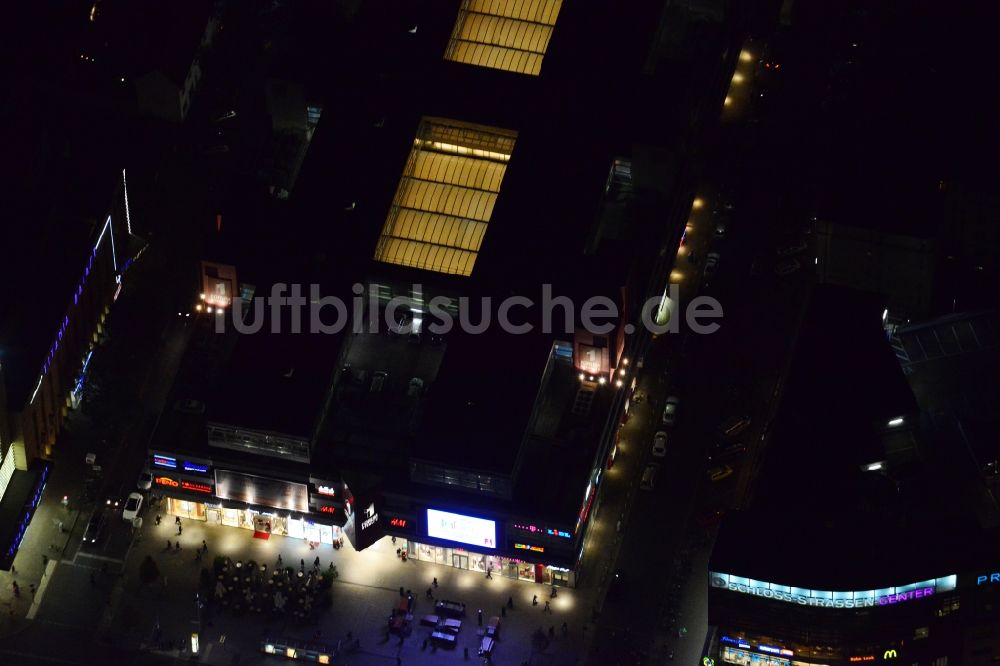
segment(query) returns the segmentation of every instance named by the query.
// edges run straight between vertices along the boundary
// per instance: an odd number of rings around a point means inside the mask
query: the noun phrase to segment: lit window
[[[379,261],[443,273],[467,276],[471,273],[493,211],[516,137],[515,132],[426,117],[422,122],[380,237],[374,258]]]
[[[446,59],[468,64],[538,76],[563,0],[463,0],[445,55]]]

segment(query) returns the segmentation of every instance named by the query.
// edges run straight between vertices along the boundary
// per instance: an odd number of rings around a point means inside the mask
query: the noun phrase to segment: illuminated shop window
[[[376,248],[375,260],[443,273],[467,276],[471,274],[496,202],[516,137],[515,132],[439,119],[425,118],[421,124]]]
[[[538,76],[563,0],[463,0],[445,55],[446,59],[463,63]]]

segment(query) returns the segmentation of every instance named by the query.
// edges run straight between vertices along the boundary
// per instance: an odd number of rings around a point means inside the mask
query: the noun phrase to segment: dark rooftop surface
[[[4,179],[5,220],[0,231],[0,244],[5,250],[0,266],[0,363],[4,364],[10,406],[20,409],[37,380],[47,351],[55,339],[59,326],[83,273],[100,226],[111,206],[121,169],[121,147],[98,119],[87,113],[63,114],[50,106],[42,96],[15,86],[19,99],[4,106],[11,117],[1,124],[6,161],[18,167],[9,171],[13,178]]]
[[[880,473],[862,471],[862,465],[886,459],[886,451],[896,440],[882,438],[890,418],[916,415],[917,404],[881,327],[881,302],[860,292],[819,285],[814,291],[794,352],[794,358],[757,485],[758,491],[746,515],[724,523],[712,559],[717,570],[797,585],[812,585],[822,589],[864,589],[867,583],[901,584],[955,572],[935,570],[937,553],[953,551],[922,546],[932,534],[934,539],[957,538],[967,526],[975,530],[972,514],[958,508],[940,484],[931,485],[935,506],[918,507],[899,492],[893,480]],[[808,548],[747,548],[746,535],[763,529],[806,538],[823,548]],[[856,560],[858,544],[877,544],[879,548],[866,548],[856,568],[844,564]]]

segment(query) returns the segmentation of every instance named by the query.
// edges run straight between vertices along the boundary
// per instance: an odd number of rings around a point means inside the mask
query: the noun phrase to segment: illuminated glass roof
[[[493,211],[516,137],[515,132],[434,118],[424,118],[420,127],[378,243],[374,258],[379,261],[443,273],[467,276],[471,273]]]
[[[463,0],[445,56],[448,60],[531,75],[538,75],[562,4],[562,0]]]

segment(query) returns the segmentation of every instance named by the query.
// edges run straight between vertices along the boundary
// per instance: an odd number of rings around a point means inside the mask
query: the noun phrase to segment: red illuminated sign
[[[179,487],[180,483],[172,478],[163,476],[159,476],[154,479],[156,484],[158,485],[170,487]]]
[[[545,548],[543,547],[526,544],[519,543],[515,543],[514,545],[516,549],[523,549],[541,553],[545,553]]]
[[[335,513],[335,507],[331,506],[322,506],[318,508],[320,512],[328,513],[332,514]]]
[[[389,522],[390,526],[402,528],[406,527],[408,523],[408,519],[398,518],[391,518]]]
[[[207,484],[185,481],[181,481],[180,487],[185,490],[203,493],[212,493],[212,486]]]
[[[853,656],[849,658],[849,662],[863,662],[874,661],[875,659],[874,655],[867,655],[863,656]]]

